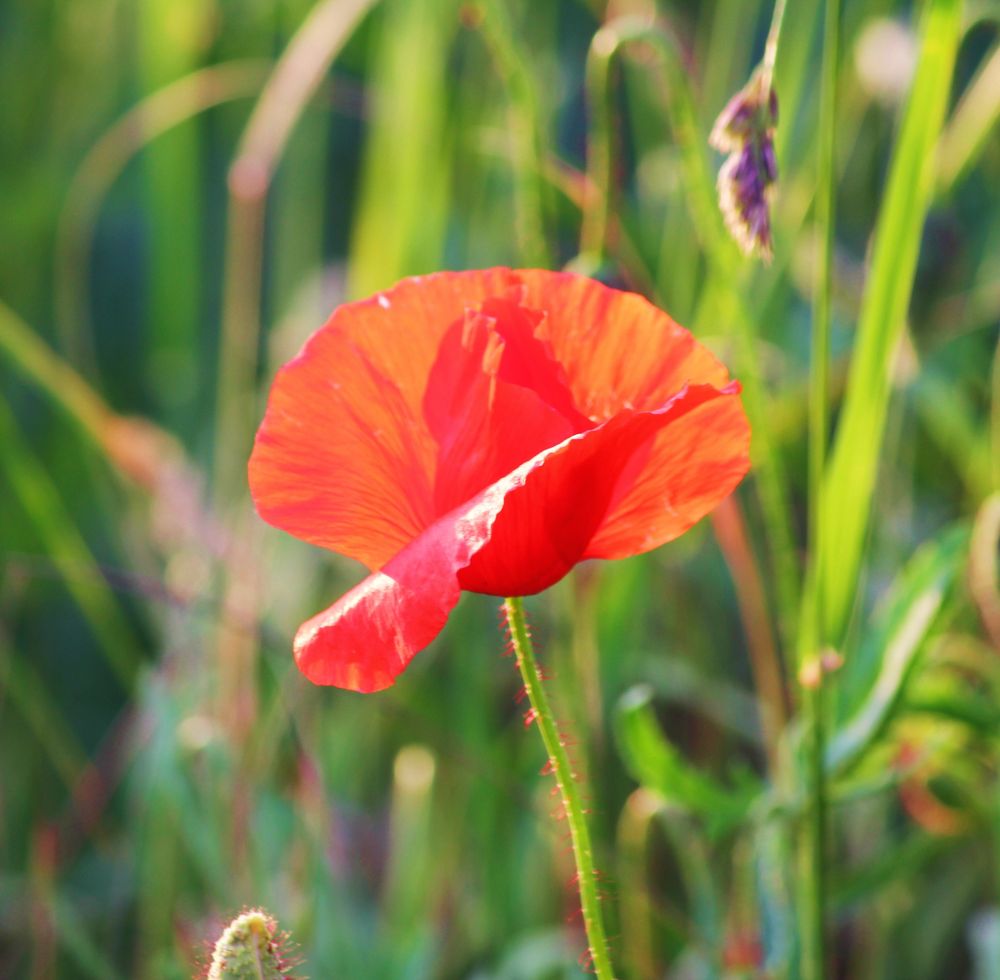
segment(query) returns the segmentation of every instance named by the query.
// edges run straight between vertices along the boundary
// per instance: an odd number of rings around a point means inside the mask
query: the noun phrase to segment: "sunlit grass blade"
[[[347,283],[351,297],[364,296],[386,287],[405,275],[433,271],[441,262],[447,215],[447,190],[450,169],[448,103],[448,57],[458,22],[456,0],[390,0],[382,4],[382,19],[370,79],[372,99],[359,201],[356,206]]]
[[[131,159],[154,140],[205,110],[226,102],[252,96],[262,85],[270,65],[266,60],[245,59],[201,69],[160,88],[135,105],[101,135],[84,157],[69,182],[58,223],[54,248],[54,295],[57,335],[63,353],[76,364],[86,363],[93,370],[94,342],[90,311],[91,298],[90,283],[93,238],[105,199]],[[155,163],[157,173],[165,168]]]
[[[0,355],[11,364],[23,380],[37,387],[49,398],[97,445],[103,445],[104,433],[113,414],[99,394],[65,361],[61,358],[9,307],[0,300]]]
[[[711,834],[721,834],[741,823],[762,791],[762,785],[746,773],[741,773],[739,781],[730,786],[721,784],[686,760],[682,754],[663,734],[655,718],[651,703],[652,691],[647,687],[636,687],[626,694],[620,702],[616,720],[618,743],[626,765],[632,774],[643,786],[658,793],[666,802],[704,820]]]
[[[138,641],[92,553],[67,512],[56,485],[28,446],[6,401],[0,398],[0,468],[23,513],[32,524],[40,542],[52,559],[70,593],[89,624],[109,664],[126,689],[131,688],[139,666]]]
[[[744,402],[753,433],[751,452],[774,565],[777,602],[783,638],[788,639],[798,603],[798,574],[786,476],[769,426],[769,406],[759,362],[754,320],[740,290],[742,262],[735,246],[725,231],[717,203],[714,179],[709,165],[704,135],[700,133],[691,82],[675,40],[668,31],[631,16],[610,21],[595,35],[588,57],[588,97],[592,113],[587,156],[589,182],[580,247],[582,260],[599,265],[606,252],[612,212],[611,164],[613,156],[610,93],[611,64],[629,45],[650,45],[656,53],[669,124],[680,154],[686,204],[709,263],[711,278],[703,293],[702,308],[713,312],[713,327],[729,331],[736,345],[735,372],[742,382]],[[705,327],[704,316],[693,327]]]
[[[951,119],[943,130],[936,150],[938,170],[938,193],[945,194],[968,172],[987,145],[987,140],[1000,118],[1000,44],[996,44],[984,60],[976,75],[962,96]]]
[[[892,160],[883,203],[876,228],[870,271],[858,325],[855,354],[824,490],[824,540],[830,543],[819,558],[826,636],[834,643],[840,643],[857,591],[890,395],[893,358],[904,325],[917,262],[921,231],[933,192],[935,172],[933,151],[946,111],[959,35],[961,0],[931,0],[924,15],[920,60]]]
[[[198,190],[202,180],[198,128],[188,125],[175,129],[156,144],[145,159],[149,250],[147,315],[150,329],[145,366],[151,391],[168,417],[191,417],[193,398],[209,379],[197,354],[203,272],[206,265],[203,253],[203,211]],[[208,41],[213,4],[203,0],[148,0],[136,8],[140,72],[149,91],[157,89],[196,69]]]

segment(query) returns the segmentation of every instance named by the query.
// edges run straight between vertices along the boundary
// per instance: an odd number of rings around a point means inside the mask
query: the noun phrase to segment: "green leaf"
[[[841,716],[844,720],[832,734],[827,749],[827,767],[833,770],[843,768],[861,756],[885,727],[899,702],[925,640],[934,628],[949,593],[964,566],[968,551],[969,529],[963,525],[949,530],[921,548],[902,572],[887,600],[884,611],[855,654],[848,654],[845,680],[847,687]],[[852,698],[852,688],[864,693]]]
[[[652,692],[647,685],[631,688],[620,700],[616,720],[616,732],[620,751],[628,771],[643,786],[658,793],[668,803],[704,819],[712,835],[722,834],[741,823],[763,788],[757,779],[745,771],[738,774],[735,785],[730,788],[722,785],[690,764],[673,744],[665,738],[658,724],[651,704]]]

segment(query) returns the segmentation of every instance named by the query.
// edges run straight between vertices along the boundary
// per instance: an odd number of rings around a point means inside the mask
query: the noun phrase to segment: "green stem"
[[[777,0],[774,7],[771,24],[765,46],[765,50],[761,64],[762,70],[765,74],[766,88],[771,87],[778,48],[787,0]]]
[[[821,980],[825,976],[826,946],[827,791],[825,773],[824,675],[821,657],[826,638],[823,631],[824,615],[820,556],[826,544],[823,528],[823,487],[829,427],[829,345],[831,318],[833,252],[835,219],[836,93],[839,40],[840,0],[826,0],[821,80],[816,215],[820,239],[819,265],[813,313],[808,462],[808,559],[799,638],[800,674],[812,674],[802,704],[807,733],[807,778],[810,802],[801,840],[802,884],[801,932],[802,940],[802,974],[805,980]]]
[[[602,918],[591,842],[578,785],[546,694],[528,630],[522,600],[516,597],[505,599],[504,606],[518,668],[523,679],[533,714],[539,728],[559,790],[570,832],[583,918],[595,974],[599,980],[613,980],[614,975]]]
[[[113,416],[112,412],[93,388],[49,347],[12,309],[0,300],[0,358],[11,362],[19,374],[39,388],[80,427],[95,444],[103,446],[106,429]]]
[[[780,632],[786,650],[792,650],[792,625],[799,600],[799,573],[790,518],[789,497],[781,457],[770,433],[770,406],[760,368],[754,319],[740,290],[741,266],[739,253],[723,227],[713,179],[698,126],[690,84],[679,49],[669,31],[638,18],[626,16],[611,21],[595,34],[587,60],[587,95],[591,119],[588,127],[587,182],[580,247],[584,268],[601,266],[609,251],[608,240],[614,202],[611,96],[611,63],[628,46],[645,43],[655,51],[671,131],[681,155],[686,204],[712,273],[706,293],[718,294],[718,308],[713,309],[713,319],[731,324],[744,401],[754,435],[753,457],[761,508],[765,517],[775,573]]]
[[[252,442],[261,322],[265,206],[272,179],[294,129],[312,96],[323,82],[331,64],[375,0],[325,0],[313,7],[284,51],[265,84],[243,132],[236,157],[230,168],[221,332],[217,387],[217,410],[214,465],[215,498],[220,514],[231,501],[242,499],[245,482],[245,463]]]
[[[507,88],[510,100],[510,131],[515,164],[516,210],[522,253],[527,264],[544,268],[551,268],[553,260],[546,230],[546,185],[543,174],[543,163],[541,111],[538,95],[539,87],[533,79],[530,67],[511,25],[508,5],[497,0],[483,0],[481,31]]]

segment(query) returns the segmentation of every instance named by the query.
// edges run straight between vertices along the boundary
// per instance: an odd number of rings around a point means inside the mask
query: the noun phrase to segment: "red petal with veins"
[[[249,464],[249,484],[259,515],[270,523],[302,539],[349,556],[378,569],[437,517],[433,501],[437,449],[421,410],[428,378],[447,328],[490,297],[505,296],[517,283],[510,270],[498,269],[478,272],[446,273],[406,280],[370,299],[341,306],[276,377]]]
[[[730,381],[726,368],[686,330],[640,295],[616,290],[578,275],[526,269],[517,273],[524,286],[519,299],[524,306],[547,312],[544,334],[563,370],[579,411],[594,420],[605,420],[623,409],[654,410],[686,385],[708,384],[721,388]]]

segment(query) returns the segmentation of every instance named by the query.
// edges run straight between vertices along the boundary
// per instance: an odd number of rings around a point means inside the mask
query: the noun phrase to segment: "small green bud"
[[[277,932],[277,922],[263,910],[253,909],[244,912],[235,918],[224,931],[215,946],[207,980],[291,980],[286,974],[282,948],[283,936]]]

